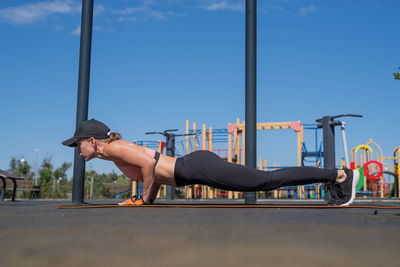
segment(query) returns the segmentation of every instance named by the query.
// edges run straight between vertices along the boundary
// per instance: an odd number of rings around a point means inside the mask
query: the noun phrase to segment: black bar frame
[[[246,34],[245,71],[245,148],[245,165],[252,168],[256,168],[256,155],[257,157],[256,145],[257,131],[256,126],[257,122],[256,113],[257,110],[256,105],[257,61],[256,63],[257,53],[257,0],[246,0]],[[245,192],[245,204],[256,204],[256,192]]]
[[[79,69],[78,86],[77,108],[76,121],[76,128],[83,122],[88,119],[89,88],[90,78],[91,45],[92,41],[93,6],[93,0],[82,0],[82,11],[81,26],[80,47]],[[73,184],[72,195],[72,202],[77,203],[83,203],[84,195],[85,162],[79,155],[77,149],[75,149],[74,158]]]

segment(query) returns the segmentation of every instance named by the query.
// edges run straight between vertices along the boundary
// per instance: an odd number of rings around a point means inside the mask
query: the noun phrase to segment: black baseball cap
[[[107,126],[103,123],[94,119],[92,119],[84,122],[80,124],[75,132],[73,137],[62,142],[62,144],[66,146],[73,147],[77,146],[76,142],[83,138],[88,138],[93,137],[97,139],[105,139],[109,137],[110,131],[109,127]]]

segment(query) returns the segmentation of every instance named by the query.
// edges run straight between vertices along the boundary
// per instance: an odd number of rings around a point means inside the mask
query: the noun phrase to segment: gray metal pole
[[[168,134],[167,137],[166,152],[167,156],[174,157],[175,155],[175,135],[173,134]],[[166,187],[166,197],[165,195],[166,200],[171,200],[175,199],[175,187],[168,185]]]
[[[332,122],[332,117],[330,116],[326,116],[322,118],[323,136],[323,146],[324,168],[327,169],[331,169],[335,168],[335,138],[334,127],[335,127]],[[331,197],[329,192],[327,192],[324,197],[324,198],[327,202]]]
[[[335,134],[334,127],[335,127],[332,122],[332,118],[330,116],[326,116],[322,118],[323,134],[323,140],[324,162],[324,168],[331,169],[335,168]]]
[[[77,109],[76,122],[76,127],[88,119],[88,108],[89,92],[90,70],[91,49],[92,35],[93,7],[93,0],[82,0],[81,36],[80,41],[80,52],[79,67],[78,88]],[[75,150],[74,161],[73,183],[72,198],[72,202],[77,203],[82,203],[84,198],[84,186],[85,166],[85,162],[79,155],[76,148]]]
[[[343,143],[345,156],[345,163],[347,168],[350,168],[348,152],[347,141],[345,129],[345,122],[340,122]]]
[[[257,24],[257,0],[246,0],[246,36],[245,77],[245,89],[246,93],[245,100],[245,165],[252,168],[256,168],[256,136],[257,132],[256,127],[256,78],[257,67],[256,60]],[[256,204],[256,192],[245,192],[245,204]]]

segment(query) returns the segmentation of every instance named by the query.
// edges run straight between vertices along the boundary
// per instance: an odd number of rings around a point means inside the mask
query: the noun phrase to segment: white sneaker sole
[[[354,200],[356,195],[356,191],[359,180],[360,175],[358,170],[353,170],[352,190],[352,194],[350,200],[347,202],[340,205],[338,206],[347,206],[351,204]]]

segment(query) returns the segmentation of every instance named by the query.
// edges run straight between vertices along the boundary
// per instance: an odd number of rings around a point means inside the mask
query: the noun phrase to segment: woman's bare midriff
[[[176,186],[174,175],[175,166],[176,162],[176,158],[175,157],[171,157],[164,155],[161,154],[158,162],[155,169],[155,183],[160,184],[165,184],[169,185]]]

